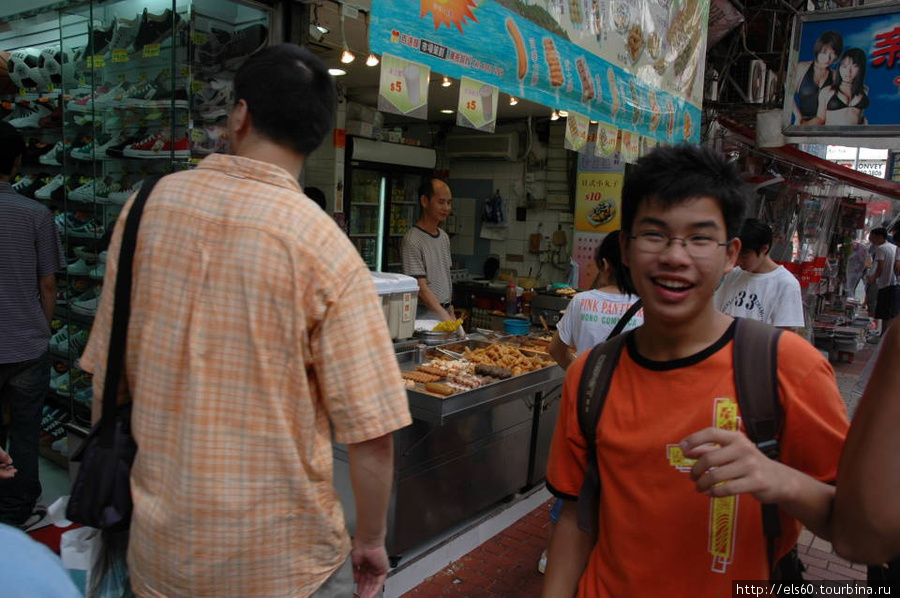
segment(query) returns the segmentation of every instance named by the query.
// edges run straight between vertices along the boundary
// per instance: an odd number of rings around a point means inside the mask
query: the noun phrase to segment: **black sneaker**
[[[134,42],[134,49],[138,52],[142,51],[144,46],[161,42],[171,35],[175,31],[181,28],[183,22],[180,16],[176,12],[173,19],[172,9],[167,9],[162,13],[158,15],[152,14],[145,8],[141,16],[141,20],[140,27]]]
[[[89,43],[86,50],[87,55],[92,56],[104,54],[113,38],[115,26],[115,20],[111,24],[105,27],[91,27],[89,33]]]
[[[260,50],[266,46],[268,42],[268,27],[259,24],[252,25],[232,33],[229,40],[225,43],[222,57],[222,61],[228,69],[236,69],[243,62],[245,58]]]

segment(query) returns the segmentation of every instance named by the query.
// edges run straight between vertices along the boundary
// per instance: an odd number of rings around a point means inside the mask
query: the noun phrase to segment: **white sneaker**
[[[51,199],[51,194],[65,184],[65,178],[63,174],[59,174],[54,177],[45,185],[35,191],[35,198],[43,200],[47,200]]]
[[[105,277],[105,268],[106,267],[104,263],[100,263],[91,268],[89,275],[92,279],[101,280]]]
[[[98,310],[100,295],[100,291],[93,289],[71,303],[71,310],[79,315],[94,316]]]
[[[9,124],[18,129],[35,128],[40,128],[39,121],[46,116],[52,114],[53,110],[44,104],[40,104],[32,102],[29,107],[23,107],[27,112],[21,117],[10,120]]]
[[[39,157],[39,163],[45,165],[62,166],[59,160],[61,153],[64,149],[65,145],[63,141],[58,141],[53,147],[53,148]]]
[[[86,276],[90,273],[90,268],[83,259],[79,259],[73,263],[68,265],[66,269],[67,274],[75,276]]]

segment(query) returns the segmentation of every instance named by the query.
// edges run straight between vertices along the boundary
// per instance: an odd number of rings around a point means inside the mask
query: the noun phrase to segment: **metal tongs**
[[[454,359],[461,360],[465,360],[464,355],[441,347],[435,347],[435,350]]]

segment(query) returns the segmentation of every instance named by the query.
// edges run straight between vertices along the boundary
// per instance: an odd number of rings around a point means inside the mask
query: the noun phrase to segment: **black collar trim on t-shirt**
[[[428,235],[433,238],[439,238],[440,236],[440,228],[436,234],[433,234],[424,229],[416,224],[415,223],[414,227],[420,230],[424,233]]]
[[[659,361],[651,360],[639,354],[636,346],[634,334],[630,334],[627,339],[627,347],[629,355],[633,361],[642,367],[655,371],[668,371],[691,366],[699,363],[717,352],[729,343],[734,337],[736,323],[735,319],[722,336],[715,342],[705,349],[693,355],[687,357],[666,361]]]

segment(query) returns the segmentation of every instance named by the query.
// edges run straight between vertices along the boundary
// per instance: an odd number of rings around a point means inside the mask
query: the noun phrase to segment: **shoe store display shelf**
[[[54,212],[67,264],[57,276],[58,289],[55,330],[49,346],[53,362],[45,425],[48,458],[59,460],[60,424],[90,426],[91,377],[78,366],[96,314],[105,274],[106,250],[114,223],[125,204],[147,176],[189,168],[208,154],[227,150],[223,122],[234,102],[233,75],[245,58],[274,40],[270,38],[276,9],[248,0],[95,0],[82,3],[53,3],[45,8],[7,14],[14,6],[0,2],[0,38],[0,118],[20,130],[28,143],[21,171],[13,186],[17,192],[44,204]]]

